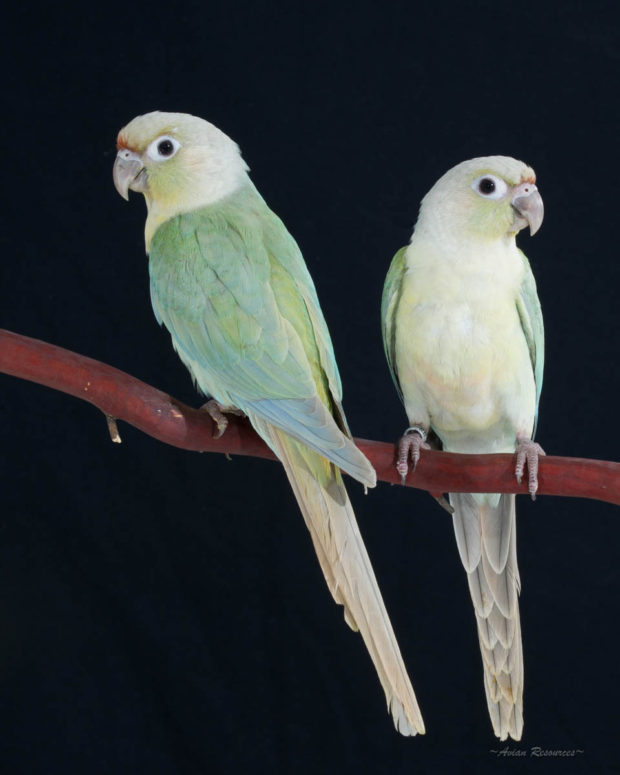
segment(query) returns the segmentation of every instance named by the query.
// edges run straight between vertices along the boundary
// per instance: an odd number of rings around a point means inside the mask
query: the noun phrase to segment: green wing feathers
[[[538,410],[543,380],[544,358],[544,329],[542,312],[535,281],[529,262],[525,255],[520,251],[524,264],[524,276],[517,301],[517,309],[530,354],[535,381],[536,391],[536,410],[534,428],[532,434],[532,439],[535,435],[538,416]]]
[[[170,330],[175,348],[201,390],[225,406],[236,406],[251,417],[263,417],[321,453],[368,486],[375,486],[374,470],[352,442],[341,407],[342,389],[330,338],[311,279],[296,243],[251,185],[216,205],[171,218],[154,234],[150,253],[151,297],[156,316]]]
[[[225,406],[241,408],[283,464],[309,530],[328,585],[336,601],[344,606],[347,623],[360,631],[377,670],[397,729],[405,736],[425,732],[421,715],[367,554],[338,467],[370,487],[376,483],[375,470],[351,440],[341,406],[342,390],[329,335],[313,285],[295,241],[250,185],[213,208],[205,208],[169,219],[154,235],[150,255],[151,295],[157,319],[168,327],[175,347],[201,389]]]
[[[391,375],[400,398],[404,403],[402,392],[398,378],[397,372],[395,346],[396,326],[396,315],[402,290],[403,280],[406,269],[406,263],[405,254],[408,247],[403,247],[395,254],[387,274],[383,290],[381,306],[381,313],[383,344]]]

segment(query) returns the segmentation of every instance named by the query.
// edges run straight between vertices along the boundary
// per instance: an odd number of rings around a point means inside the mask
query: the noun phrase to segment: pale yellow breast
[[[514,423],[522,423],[522,415],[533,414],[535,397],[533,374],[526,341],[522,331],[516,305],[521,263],[510,262],[509,257],[500,256],[492,271],[485,271],[485,264],[475,267],[476,255],[466,264],[431,261],[415,260],[406,275],[398,311],[398,324],[395,344],[399,376],[406,404],[422,401],[434,427],[448,431],[467,429],[482,432],[514,417]]]

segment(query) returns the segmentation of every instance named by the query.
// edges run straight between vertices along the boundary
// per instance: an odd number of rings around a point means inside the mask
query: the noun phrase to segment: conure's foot
[[[222,405],[214,399],[211,399],[199,408],[207,412],[217,427],[217,430],[214,434],[214,438],[220,438],[224,433],[228,425],[228,420],[223,412],[244,416],[244,413],[234,408],[226,407]]]
[[[528,490],[533,500],[535,500],[538,484],[538,464],[539,456],[545,456],[546,454],[540,445],[526,436],[517,436],[517,447],[516,451],[517,457],[515,472],[518,483],[521,484],[523,474],[525,465],[527,462],[528,476]]]
[[[401,484],[404,485],[409,468],[408,463],[410,458],[413,465],[413,472],[416,468],[420,457],[420,449],[431,449],[430,445],[426,442],[426,432],[422,427],[413,426],[408,428],[398,442],[398,456],[396,468],[401,478]]]

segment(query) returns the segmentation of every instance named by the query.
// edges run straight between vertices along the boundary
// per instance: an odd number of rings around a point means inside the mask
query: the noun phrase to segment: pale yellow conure
[[[514,241],[517,232],[528,225],[533,235],[543,222],[543,205],[532,168],[510,157],[494,156],[467,160],[445,173],[424,198],[411,242],[394,256],[384,287],[382,311],[384,345],[394,380],[405,407],[410,425],[399,444],[398,469],[404,481],[410,456],[415,466],[430,430],[434,432],[446,451],[465,453],[517,452],[516,477],[520,481],[527,460],[529,489],[533,496],[537,488],[538,455],[545,453],[533,440],[542,380],[544,345],[542,313],[529,263]],[[451,493],[450,499],[459,554],[467,574],[477,622],[488,707],[496,736],[520,740],[523,726],[523,661],[518,603],[520,584],[516,553],[515,495]]]

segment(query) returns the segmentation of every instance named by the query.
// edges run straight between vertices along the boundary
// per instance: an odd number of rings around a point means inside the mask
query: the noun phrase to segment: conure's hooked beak
[[[515,232],[529,225],[530,235],[534,235],[539,229],[542,223],[544,215],[544,207],[542,199],[535,184],[529,182],[525,182],[518,185],[514,190],[514,194],[511,203],[516,213],[515,222],[514,220]]]
[[[125,148],[121,148],[118,152],[113,169],[113,178],[115,187],[120,195],[126,200],[128,200],[128,190],[143,192],[147,189],[146,172],[139,155]]]

